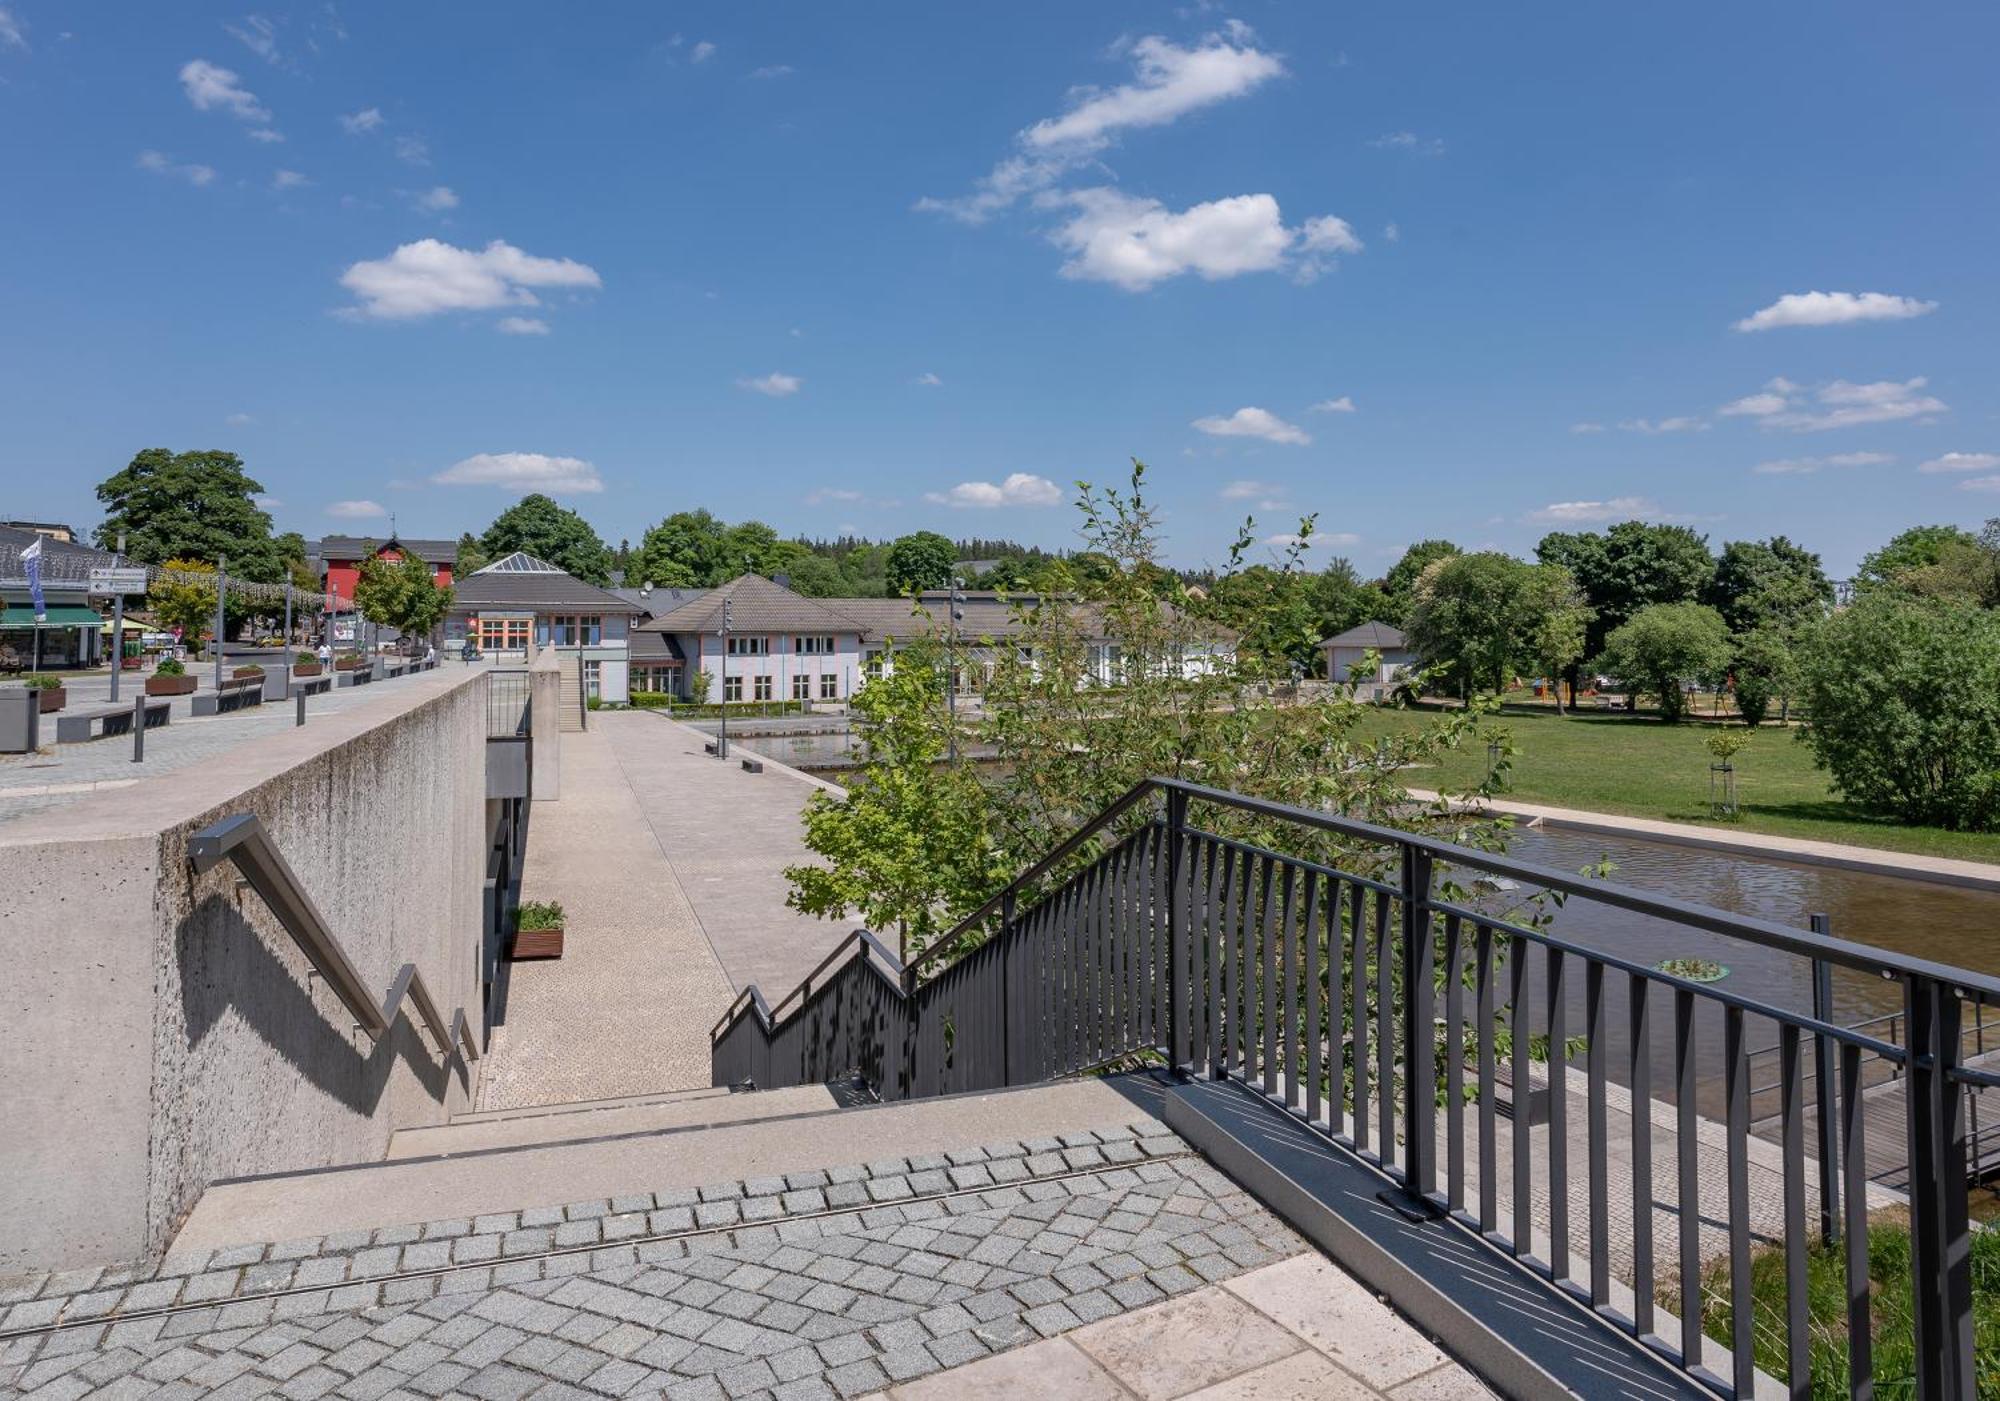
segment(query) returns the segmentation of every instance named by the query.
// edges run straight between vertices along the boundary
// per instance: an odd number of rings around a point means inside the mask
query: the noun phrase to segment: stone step
[[[557,1102],[459,1113],[451,1119],[452,1124],[490,1122],[558,1115],[588,1114],[607,1109],[618,1109],[639,1105],[682,1103],[700,1099],[724,1097],[732,1093],[727,1087],[702,1087],[592,1100]]]
[[[823,1085],[730,1095],[726,1092],[677,1101],[632,1104],[496,1120],[468,1121],[462,1118],[445,1125],[401,1130],[394,1134],[384,1160],[396,1161],[602,1138],[671,1129],[687,1129],[828,1110],[839,1104]]]
[[[1005,1139],[1022,1139],[1119,1126],[1158,1107],[1158,1089],[1147,1076],[1129,1076],[892,1104],[826,1110],[698,1128],[670,1128],[611,1137],[223,1181],[211,1185],[184,1224],[172,1248],[176,1252],[309,1238],[636,1194],[969,1148]]]

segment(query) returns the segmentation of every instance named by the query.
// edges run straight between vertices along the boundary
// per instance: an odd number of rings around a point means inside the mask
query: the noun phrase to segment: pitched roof
[[[647,618],[662,616],[706,595],[709,590],[692,588],[646,587],[628,587],[614,586],[610,591],[632,604]]]
[[[1403,649],[1407,647],[1407,640],[1403,632],[1387,624],[1370,621],[1323,640],[1319,647],[1358,647],[1382,650]]]
[[[314,549],[314,556],[322,561],[336,559],[360,559],[365,554],[375,554],[392,547],[407,556],[412,555],[432,564],[450,564],[456,561],[458,544],[452,540],[402,538],[393,535],[379,540],[373,537],[329,536],[322,538]]]
[[[89,569],[132,563],[129,559],[122,561],[111,552],[100,550],[79,541],[62,541],[30,530],[0,525],[0,580],[25,581],[25,566],[20,563],[20,553],[38,541],[42,542],[41,577],[46,587],[80,586],[87,583]]]
[[[453,591],[452,611],[466,612],[482,608],[573,609],[594,614],[640,614],[643,610],[614,593],[576,578],[555,565],[518,551],[458,580]]]
[[[732,631],[741,633],[798,631],[802,632],[865,633],[865,625],[843,610],[856,600],[838,600],[838,608],[803,596],[758,574],[746,574],[704,593],[642,625],[643,631],[689,634],[715,634],[720,631],[724,605],[729,604]]]

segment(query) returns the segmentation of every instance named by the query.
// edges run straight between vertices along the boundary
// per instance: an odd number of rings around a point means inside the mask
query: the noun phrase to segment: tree
[[[1462,553],[1454,543],[1441,539],[1429,539],[1410,545],[1384,578],[1381,585],[1382,598],[1389,616],[1382,620],[1407,629],[1417,581],[1427,567],[1439,560]]]
[[[431,564],[413,555],[391,562],[372,555],[362,562],[355,588],[355,602],[366,617],[388,625],[410,638],[428,638],[444,617],[453,593],[452,588],[435,584]]]
[[[1824,613],[1834,602],[1834,589],[1821,567],[1820,557],[1780,535],[1761,542],[1738,541],[1725,543],[1705,600],[1717,609],[1733,633],[1745,633],[1768,626],[1787,634]]]
[[[958,556],[955,545],[942,535],[929,531],[919,531],[898,538],[889,548],[886,560],[886,582],[891,594],[902,596],[949,585]]]
[[[1782,697],[1788,699],[1797,674],[1791,642],[1776,626],[1764,626],[1735,637],[1731,666],[1737,709],[1746,725],[1757,726],[1767,718],[1772,700]]]
[[[580,579],[599,586],[608,586],[612,554],[592,527],[576,511],[561,507],[545,494],[530,494],[501,513],[482,536],[479,547],[489,559],[498,559],[519,550],[553,564]]]
[[[453,572],[455,578],[462,578],[480,569],[489,561],[477,538],[468,531],[461,534],[457,543]]]
[[[161,562],[162,575],[154,580],[147,593],[147,605],[162,627],[180,632],[185,639],[197,640],[214,626],[216,609],[215,571],[213,564],[193,559],[171,559]]]
[[[217,451],[173,452],[160,447],[140,451],[126,468],[99,484],[95,491],[107,514],[95,533],[99,547],[114,548],[121,533],[126,537],[125,554],[143,563],[162,566],[169,560],[196,560],[212,572],[218,558],[225,558],[230,576],[261,582],[282,582],[286,572],[286,554],[272,537],[271,518],[254,500],[263,490],[262,484],[248,476],[237,454]]]
[[[1864,557],[1855,577],[1856,591],[1865,592],[1874,588],[1899,586],[1903,576],[1912,571],[1938,565],[1948,547],[1975,544],[1974,536],[1956,526],[1939,524],[1913,527],[1898,534],[1880,549]]]
[[[1528,651],[1523,612],[1530,567],[1502,552],[1447,555],[1430,563],[1416,583],[1406,632],[1412,649],[1423,659],[1426,669],[1464,697],[1481,690],[1500,691],[1515,660]]]
[[[1882,591],[1871,593],[1815,628],[1800,656],[1800,693],[1811,719],[1800,736],[1843,798],[1904,822],[1983,832],[2000,826],[2000,613],[1970,606],[1930,603]]]
[[[1306,592],[1314,618],[1315,644],[1386,613],[1386,599],[1379,584],[1362,582],[1349,560],[1334,556],[1307,585]]]
[[[842,596],[845,581],[837,564],[824,556],[808,554],[792,565],[789,571],[789,585],[795,592],[807,597],[827,598]]]
[[[659,587],[709,587],[733,577],[742,570],[724,574],[724,524],[705,509],[672,514],[645,532],[627,573],[628,583],[650,582]]]
[[[1524,625],[1526,654],[1547,674],[1558,714],[1563,714],[1561,678],[1570,674],[1586,653],[1589,627],[1594,614],[1580,586],[1566,568],[1554,563],[1531,566],[1523,585],[1521,612]]]
[[[1536,556],[1542,563],[1560,565],[1569,570],[1593,612],[1586,634],[1584,657],[1603,652],[1611,632],[1651,604],[1697,602],[1708,588],[1716,567],[1704,537],[1685,527],[1650,524],[1636,520],[1619,523],[1603,534],[1552,532],[1537,545]],[[1573,694],[1577,677],[1573,669],[1568,679]]]
[[[1692,603],[1649,604],[1607,637],[1602,666],[1657,700],[1663,721],[1677,722],[1684,713],[1683,681],[1713,678],[1723,673],[1730,659],[1730,638],[1719,612],[1705,605]]]
[[[1942,543],[1935,563],[1907,568],[1896,575],[1896,586],[1916,597],[1988,608],[2000,607],[2000,518],[1989,519],[1979,537],[1964,535]]]

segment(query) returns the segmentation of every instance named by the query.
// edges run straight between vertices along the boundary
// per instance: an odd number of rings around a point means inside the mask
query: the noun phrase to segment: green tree
[[[1426,568],[1415,585],[1407,632],[1411,647],[1423,659],[1426,670],[1462,696],[1502,689],[1514,662],[1529,651],[1525,607],[1531,567],[1502,552],[1483,552],[1442,557]]]
[[[161,625],[168,629],[178,629],[186,641],[193,642],[214,628],[216,605],[216,577],[213,565],[196,559],[170,559],[161,562],[162,574],[152,582],[147,595],[147,606]]]
[[[1918,598],[1989,608],[2000,607],[2000,517],[1988,520],[1979,536],[1962,535],[1943,542],[1934,563],[1907,568],[1896,574],[1896,587]]]
[[[1707,605],[1692,603],[1650,604],[1608,635],[1602,666],[1658,701],[1662,719],[1670,723],[1680,720],[1685,710],[1682,683],[1687,680],[1715,678],[1726,670],[1730,657],[1730,637],[1719,613]]]
[[[1362,582],[1349,560],[1335,556],[1310,580],[1306,590],[1314,617],[1317,642],[1375,618],[1386,612],[1386,599],[1379,585]]]
[[[1975,537],[1953,525],[1937,524],[1913,527],[1897,534],[1886,545],[1864,557],[1855,577],[1856,589],[1862,593],[1874,588],[1900,586],[1903,577],[1912,571],[1937,566],[1949,548],[1976,544]]]
[[[452,588],[435,584],[431,564],[411,554],[393,563],[371,555],[362,562],[355,588],[355,602],[368,619],[387,624],[411,639],[428,638],[442,621],[452,597]]]
[[[611,552],[587,521],[576,511],[559,506],[552,498],[538,493],[526,496],[498,516],[480,539],[480,548],[489,559],[498,559],[519,550],[546,561],[583,580],[602,587],[609,584]]]
[[[845,581],[837,563],[824,556],[808,554],[794,563],[789,570],[789,586],[796,592],[807,597],[830,598],[843,596]]]
[[[1382,581],[1381,588],[1383,602],[1389,615],[1382,620],[1407,629],[1417,582],[1427,567],[1439,560],[1462,553],[1454,543],[1441,539],[1429,539],[1410,545]]]
[[[1757,726],[1767,718],[1773,700],[1783,698],[1788,702],[1797,674],[1792,641],[1775,626],[1763,626],[1735,636],[1730,667],[1737,708],[1746,725]]]
[[[646,531],[628,569],[628,582],[638,584],[649,582],[661,587],[711,587],[743,571],[739,568],[725,574],[724,523],[704,509],[672,514]]]
[[[1722,549],[1706,598],[1721,614],[1732,632],[1744,633],[1763,627],[1774,627],[1786,635],[1825,612],[1834,603],[1834,589],[1821,567],[1820,557],[1779,535],[1764,541],[1729,541]]]
[[[1605,533],[1550,533],[1536,547],[1539,561],[1568,568],[1593,612],[1587,632],[1584,657],[1594,656],[1604,651],[1610,633],[1650,605],[1699,601],[1708,589],[1716,567],[1704,537],[1685,527],[1632,521],[1616,524]],[[1577,676],[1573,668],[1568,678],[1573,697]]]
[[[1558,715],[1563,711],[1562,678],[1571,675],[1587,650],[1589,627],[1594,614],[1580,586],[1566,568],[1556,564],[1531,565],[1521,591],[1521,613],[1525,652],[1548,676]]]
[[[1891,815],[1902,821],[1976,832],[2000,828],[2000,613],[1970,606],[1929,603],[1882,591],[1868,595],[1815,628],[1800,656],[1800,692],[1810,718],[1801,736],[1842,797],[1869,810]]]
[[[918,531],[898,538],[889,548],[885,563],[886,584],[891,594],[903,597],[924,590],[944,587],[950,583],[953,568],[958,558],[956,546],[942,535],[929,531]]]
[[[272,535],[270,516],[255,502],[263,485],[247,475],[237,454],[218,451],[173,452],[162,447],[140,451],[126,468],[99,484],[95,493],[107,512],[95,535],[100,548],[114,548],[121,533],[126,537],[126,555],[145,564],[160,565],[175,559],[200,561],[212,571],[217,559],[226,557],[229,576],[261,582],[281,582],[286,576],[286,555]]]
[[[477,538],[469,531],[461,534],[457,543],[453,572],[455,578],[462,578],[485,566],[489,561]]]

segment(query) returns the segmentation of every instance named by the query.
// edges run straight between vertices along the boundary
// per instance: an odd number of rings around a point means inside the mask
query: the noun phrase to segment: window
[[[835,638],[831,636],[793,636],[794,652],[801,655],[832,655],[835,650]]]
[[[737,703],[742,701],[743,697],[742,677],[738,675],[728,677],[724,680],[723,689],[723,699],[725,703]]]
[[[773,678],[768,674],[759,674],[753,678],[754,684],[753,696],[756,701],[765,702],[773,700]]]
[[[867,654],[864,664],[864,671],[867,679],[873,680],[880,679],[885,673],[885,661],[884,654],[880,651],[874,651]]]
[[[762,636],[740,636],[732,635],[727,638],[726,650],[728,655],[737,656],[763,656],[769,653],[769,638]]]
[[[529,644],[530,622],[527,618],[481,618],[479,622],[478,638],[481,649],[488,651],[505,651],[526,650]]]
[[[601,641],[601,617],[593,615],[557,615],[550,619],[552,644],[559,647],[598,645]]]
[[[838,674],[833,672],[821,673],[820,680],[820,699],[826,701],[838,700],[839,682]]]
[[[791,699],[795,701],[806,701],[810,699],[811,683],[811,677],[804,673],[795,673],[791,679]]]
[[[600,664],[597,660],[585,659],[583,663],[585,693],[587,697],[600,697]]]

